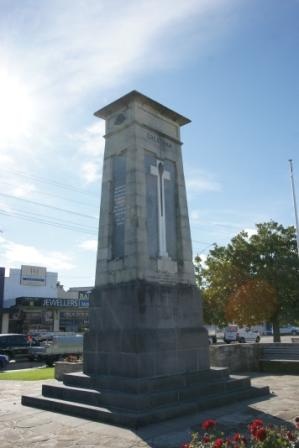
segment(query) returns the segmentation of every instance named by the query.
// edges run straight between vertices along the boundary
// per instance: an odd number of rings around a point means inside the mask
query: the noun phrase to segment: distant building
[[[28,266],[24,265],[19,269],[10,269],[9,276],[3,276],[4,268],[0,268],[0,305],[1,319],[0,321],[2,333],[12,332],[25,333],[37,331],[68,331],[83,332],[88,326],[88,317],[89,297],[92,287],[73,287],[66,291],[58,281],[58,274],[53,272],[47,272],[47,268],[35,266]]]
[[[33,297],[57,298],[57,293],[58,273],[51,272],[47,272],[47,269],[43,267],[29,266],[22,265],[20,269],[11,268],[9,271],[9,276],[5,277],[4,286],[4,295],[3,306],[6,308],[15,305],[16,298],[24,296]]]

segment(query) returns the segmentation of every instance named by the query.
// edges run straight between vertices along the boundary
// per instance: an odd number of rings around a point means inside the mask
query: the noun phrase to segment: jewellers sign
[[[48,308],[87,308],[89,304],[85,301],[77,299],[69,299],[49,298],[45,298],[44,300],[43,298],[42,306]]]

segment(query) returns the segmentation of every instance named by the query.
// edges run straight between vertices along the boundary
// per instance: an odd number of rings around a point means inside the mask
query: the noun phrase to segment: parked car
[[[237,338],[238,326],[237,325],[228,325],[224,330],[224,334],[223,338],[225,343],[237,342]]]
[[[260,342],[260,335],[258,331],[254,330],[253,330],[249,327],[239,327],[236,325],[230,325],[224,329],[224,342],[228,343],[235,342],[243,343],[250,342]]]
[[[53,340],[54,335],[55,336],[73,336],[77,334],[74,332],[69,332],[55,331],[57,332],[51,331],[42,330],[40,331],[30,331],[28,335],[30,337],[39,342],[39,343]]]
[[[0,370],[5,369],[8,364],[9,364],[9,360],[8,356],[1,354],[0,355]]]
[[[12,334],[0,334],[0,354],[3,354],[7,356],[9,360],[12,359],[18,360],[23,359],[32,359],[32,356],[30,352],[30,344],[28,340],[26,335],[22,334],[16,334],[10,333]]]
[[[216,331],[214,326],[209,325],[205,325],[205,327],[208,333],[208,336],[209,344],[216,344],[217,342],[217,336]]]
[[[208,335],[209,343],[210,344],[217,344],[217,335],[215,334],[210,334]]]
[[[283,335],[298,335],[299,333],[299,327],[294,326],[290,324],[288,324],[280,328],[280,334]]]
[[[83,353],[83,335],[79,334],[75,334],[73,335],[55,335],[51,337],[52,338],[41,342],[40,346],[35,347],[33,346],[31,347],[30,352],[33,359],[39,361],[44,361],[48,366],[52,366],[57,361],[68,356],[74,356],[79,359]]]

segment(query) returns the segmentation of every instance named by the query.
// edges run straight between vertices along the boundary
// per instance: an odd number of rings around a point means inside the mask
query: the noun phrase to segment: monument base
[[[202,371],[210,368],[208,334],[203,324],[200,293],[195,285],[182,284],[168,285],[142,280],[135,280],[116,284],[110,284],[95,288],[90,299],[89,326],[90,330],[84,335],[84,373],[88,375],[107,375],[136,378],[163,376]]]
[[[269,394],[268,387],[259,388],[251,387],[249,377],[237,376],[229,376],[227,368],[213,368],[201,372],[151,378],[125,378],[102,375],[94,376],[89,376],[83,373],[64,374],[63,385],[42,385],[42,396],[37,397],[29,396],[22,396],[22,404],[28,406],[121,426],[136,428],[146,425],[160,422],[164,420],[228,404],[237,401],[261,396]]]
[[[163,285],[152,282],[138,280],[114,285],[107,285],[94,290],[90,303],[90,331],[84,335],[84,356],[83,373],[70,373],[63,375],[63,385],[43,385],[41,397],[22,396],[22,404],[39,408],[118,425],[136,428],[145,425],[241,400],[268,394],[268,388],[259,389],[251,387],[249,377],[229,376],[227,368],[210,368],[207,330],[201,324],[202,320],[201,303],[198,290],[194,285]]]

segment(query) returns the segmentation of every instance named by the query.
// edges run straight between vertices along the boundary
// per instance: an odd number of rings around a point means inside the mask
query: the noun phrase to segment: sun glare
[[[33,124],[35,112],[34,102],[32,97],[29,93],[25,83],[20,79],[6,71],[0,68],[0,144],[8,144],[29,135]]]

